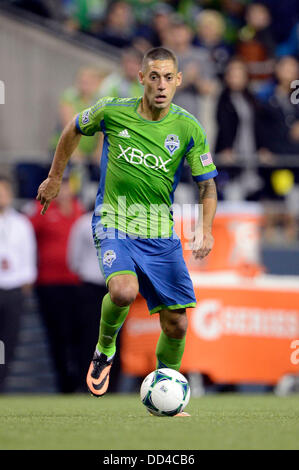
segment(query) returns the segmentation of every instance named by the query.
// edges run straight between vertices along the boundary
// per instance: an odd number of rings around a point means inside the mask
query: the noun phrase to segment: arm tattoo
[[[216,186],[214,180],[215,179],[209,179],[204,181],[198,182],[199,194],[199,201],[201,204],[203,200],[208,198],[211,199],[216,199],[217,201],[217,193]]]

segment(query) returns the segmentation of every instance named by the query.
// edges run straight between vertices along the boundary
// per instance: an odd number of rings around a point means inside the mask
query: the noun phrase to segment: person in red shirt
[[[57,377],[57,383],[58,391],[64,393],[71,393],[85,389],[85,384],[80,383],[80,372],[75,364],[79,362],[73,359],[80,355],[79,346],[80,333],[79,328],[79,317],[82,313],[77,302],[77,288],[80,282],[78,276],[69,270],[67,263],[67,251],[70,232],[73,225],[84,212],[83,208],[79,202],[73,195],[68,178],[62,182],[61,191],[49,209],[47,219],[41,215],[41,206],[39,202],[35,202],[34,211],[30,218],[35,231],[38,250],[38,273],[36,291],[40,309],[48,334],[49,344]]]

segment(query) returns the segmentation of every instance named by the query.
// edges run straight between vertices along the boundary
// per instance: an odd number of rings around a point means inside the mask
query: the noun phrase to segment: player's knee
[[[170,317],[164,320],[161,324],[163,330],[166,335],[173,338],[180,339],[184,338],[187,332],[188,322],[187,316],[184,312],[184,314],[176,315],[172,317]]]
[[[121,307],[131,305],[129,304],[133,303],[137,295],[134,289],[133,289],[129,287],[118,292],[114,292],[110,293],[110,295],[112,302]]]
[[[137,278],[130,275],[119,275],[121,276],[116,276],[109,281],[109,291],[112,302],[121,307],[130,305],[135,299],[138,293],[139,288]]]
[[[131,305],[129,304],[133,303],[137,295],[138,291],[134,285],[120,285],[117,287],[116,285],[114,288],[110,289],[110,295],[112,302],[121,307]]]

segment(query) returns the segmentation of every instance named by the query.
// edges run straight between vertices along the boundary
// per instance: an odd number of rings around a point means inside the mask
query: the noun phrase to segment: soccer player
[[[92,224],[94,240],[109,292],[104,298],[102,304],[99,338],[87,376],[87,385],[92,394],[99,397],[105,394],[108,388],[110,370],[115,352],[116,337],[128,314],[130,306],[140,291],[146,300],[151,314],[159,313],[162,330],[156,347],[157,367],[167,367],[179,370],[184,350],[187,325],[186,308],[197,306],[192,283],[183,258],[181,244],[173,229],[171,206],[185,156],[190,166],[193,177],[199,188],[199,201],[203,206],[202,229],[196,228],[192,247],[195,258],[203,258],[211,251],[214,242],[211,230],[217,203],[217,196],[214,179],[218,173],[211,157],[205,133],[196,118],[172,102],[176,89],[182,83],[182,75],[179,71],[176,57],[170,50],[158,47],[150,50],[144,56],[139,79],[144,88],[144,96],[137,98],[102,98],[92,107],[78,114],[65,128],[60,138],[48,177],[39,187],[37,199],[44,205],[41,213],[45,213],[51,201],[58,194],[64,169],[82,134],[91,136],[100,131],[104,133],[104,143],[101,160],[101,175]]]

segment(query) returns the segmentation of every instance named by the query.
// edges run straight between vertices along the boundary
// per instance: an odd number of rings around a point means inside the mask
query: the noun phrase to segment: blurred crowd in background
[[[183,84],[177,92],[174,102],[196,116],[201,121],[208,105],[210,118],[203,121],[219,172],[216,183],[220,200],[263,202],[265,213],[263,233],[266,242],[275,243],[277,238],[292,243],[298,243],[299,191],[299,109],[296,92],[299,75],[299,1],[264,0],[256,3],[246,0],[175,0],[171,1],[143,0],[112,1],[106,0],[9,0],[10,4],[59,23],[70,36],[86,35],[115,47],[121,58],[119,71],[104,77],[101,70],[91,67],[80,69],[75,82],[63,93],[57,106],[57,120],[49,146],[49,154],[52,158],[62,129],[73,116],[104,96],[132,97],[142,95],[143,89],[137,78],[144,52],[154,46],[167,46],[176,53],[183,76]],[[31,201],[22,207],[23,216],[17,216],[12,207],[12,184],[5,178],[0,178],[0,235],[6,244],[5,255],[1,251],[0,288],[0,306],[10,320],[6,325],[9,331],[1,330],[1,338],[7,337],[11,347],[7,354],[7,362],[12,356],[17,340],[20,311],[16,306],[27,293],[26,286],[36,284],[35,292],[41,314],[48,333],[49,343],[57,377],[57,390],[63,392],[84,391],[84,377],[98,336],[99,304],[107,289],[98,266],[91,238],[90,219],[99,177],[101,139],[98,134],[91,138],[83,136],[67,170],[60,195],[51,205],[46,218],[41,217],[39,203]],[[21,266],[11,258],[10,238],[5,217],[11,217],[11,224],[23,224],[30,240],[30,246],[37,246],[37,260],[32,249],[26,280],[20,279],[16,273]],[[196,202],[197,192],[187,167],[181,179],[185,189],[179,193],[179,202]],[[14,300],[1,295],[8,287],[4,278],[12,266],[13,272],[8,289],[15,289]],[[21,236],[14,246],[24,243]],[[17,196],[25,198],[21,189]],[[28,229],[28,217],[32,225]],[[113,368],[116,375],[119,367]]]

